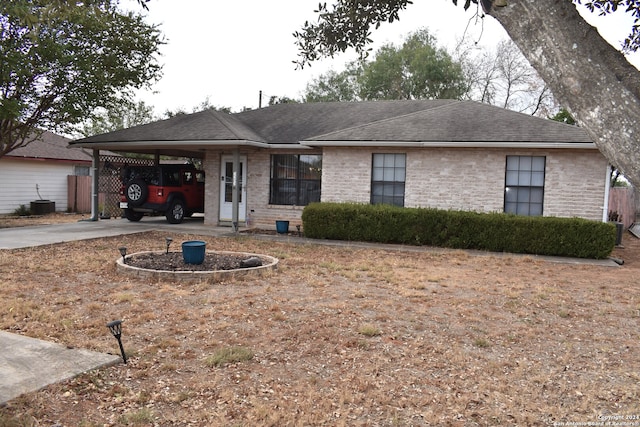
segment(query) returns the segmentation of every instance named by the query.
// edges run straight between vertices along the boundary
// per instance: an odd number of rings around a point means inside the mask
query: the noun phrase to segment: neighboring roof
[[[92,156],[78,148],[69,148],[69,143],[73,140],[50,132],[44,131],[40,138],[31,142],[25,146],[16,149],[5,155],[6,157],[17,158],[43,159],[56,160],[91,162]]]
[[[376,145],[443,146],[518,146],[596,148],[585,131],[580,128],[472,101],[442,100],[409,100],[400,101],[338,102],[297,104],[280,104],[260,109],[231,114],[207,110],[198,113],[176,116],[170,119],[74,141],[72,145],[94,148],[148,152],[152,150],[190,150],[193,154],[215,145],[247,145],[265,148],[274,147],[345,145],[359,146]]]

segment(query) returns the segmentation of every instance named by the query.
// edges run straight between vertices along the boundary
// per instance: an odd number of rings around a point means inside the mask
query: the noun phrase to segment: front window
[[[321,194],[322,155],[271,155],[270,204],[277,205],[290,205],[305,206],[313,202],[319,202]]]
[[[506,169],[505,188],[504,209],[506,213],[510,213],[529,216],[541,216],[543,213],[543,204],[546,158],[543,156],[507,156]]]
[[[75,166],[74,167],[74,172],[75,176],[89,176],[90,174],[90,167],[88,166],[81,166],[77,165]]]
[[[371,193],[371,204],[389,204],[404,207],[404,202],[406,167],[406,154],[373,154]]]

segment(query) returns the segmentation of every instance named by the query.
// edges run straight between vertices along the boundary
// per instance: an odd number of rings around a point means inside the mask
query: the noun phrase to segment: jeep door
[[[186,210],[193,212],[204,212],[204,206],[205,178],[203,171],[190,170],[182,171],[183,190],[186,204]]]

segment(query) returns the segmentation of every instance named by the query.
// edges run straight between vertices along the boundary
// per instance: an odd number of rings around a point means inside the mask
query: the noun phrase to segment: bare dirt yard
[[[611,421],[640,426],[640,242],[629,234],[614,255],[625,260],[622,266],[558,263],[527,256],[472,253],[424,248],[411,251],[302,244],[293,237],[262,241],[250,236],[227,238],[173,234],[175,251],[182,240],[206,240],[208,249],[260,253],[280,258],[279,268],[262,277],[235,278],[219,283],[151,281],[122,275],[115,268],[119,245],[131,252],[163,249],[167,233],[147,233],[26,249],[0,251],[0,329],[94,351],[119,354],[117,342],[108,332],[107,321],[123,319],[123,343],[130,362],[101,369],[20,397],[0,409],[0,426],[548,426]]]

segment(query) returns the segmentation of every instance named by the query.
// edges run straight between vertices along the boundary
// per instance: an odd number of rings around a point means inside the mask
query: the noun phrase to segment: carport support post
[[[99,211],[98,191],[99,187],[99,161],[100,157],[99,150],[93,149],[92,170],[92,189],[91,216],[90,221],[98,221]]]
[[[239,183],[242,179],[239,169],[240,169],[240,158],[239,147],[236,147],[233,152],[233,166],[232,189],[232,228],[234,232],[238,232],[239,208],[239,195],[240,187]]]

